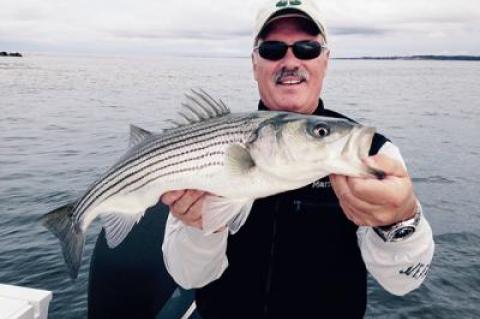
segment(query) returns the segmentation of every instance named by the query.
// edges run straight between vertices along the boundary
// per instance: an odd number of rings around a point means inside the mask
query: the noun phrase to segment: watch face
[[[410,236],[410,235],[414,233],[415,229],[415,227],[411,226],[405,226],[395,230],[393,237],[393,239],[403,239]]]

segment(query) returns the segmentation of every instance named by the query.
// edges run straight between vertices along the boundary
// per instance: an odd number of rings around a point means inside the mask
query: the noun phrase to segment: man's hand
[[[416,197],[414,193],[411,180],[407,172],[401,163],[383,154],[377,154],[377,155],[369,157],[364,160],[367,165],[385,172],[385,176],[382,180],[376,179],[371,179],[355,178],[337,175],[331,175],[330,179],[333,188],[339,200],[341,206],[347,218],[357,225],[362,226],[384,226],[412,218],[415,213],[416,203]]]
[[[163,194],[160,199],[165,205],[169,206],[171,213],[177,218],[181,220],[184,224],[201,229],[202,229],[202,209],[204,200],[207,193],[202,191],[194,190],[175,190]]]

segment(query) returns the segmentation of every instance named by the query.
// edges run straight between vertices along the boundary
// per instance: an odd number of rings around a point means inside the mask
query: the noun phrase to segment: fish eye
[[[312,129],[313,136],[322,138],[328,136],[330,132],[328,126],[323,123],[318,123],[320,124],[316,124]]]

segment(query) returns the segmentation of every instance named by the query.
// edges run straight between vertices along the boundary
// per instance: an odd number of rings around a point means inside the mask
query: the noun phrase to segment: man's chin
[[[306,98],[305,92],[300,91],[288,90],[284,90],[279,94],[277,94],[277,98],[276,100],[278,105],[277,109],[285,111],[300,113],[312,113],[315,109],[318,104],[318,101],[313,101],[310,103]],[[311,104],[315,104],[311,110],[312,106]]]
[[[284,111],[294,112],[301,113],[305,113],[303,109],[305,105],[301,103],[302,100],[293,96],[289,96],[284,98],[279,102],[278,109]]]
[[[301,84],[293,84],[288,85],[282,84],[278,84],[277,83],[276,88],[278,95],[282,97],[282,99],[297,99],[303,96],[307,93],[308,89],[304,83],[299,83]]]
[[[281,94],[292,95],[299,95],[308,94],[309,88],[306,82],[302,81],[303,82],[293,84],[283,83],[279,83],[275,85],[276,90]]]

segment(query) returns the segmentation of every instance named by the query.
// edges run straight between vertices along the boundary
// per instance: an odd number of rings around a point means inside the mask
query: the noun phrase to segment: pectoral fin
[[[255,163],[250,154],[246,148],[238,144],[233,144],[228,147],[225,156],[226,156],[225,160],[225,164],[227,169],[231,174],[235,175],[240,174],[242,175],[248,173],[249,170],[255,166]]]
[[[244,223],[250,212],[254,199],[236,199],[234,200],[216,196],[206,196],[203,208],[203,231],[205,235],[211,234],[224,226],[228,225],[231,233],[237,232]]]

